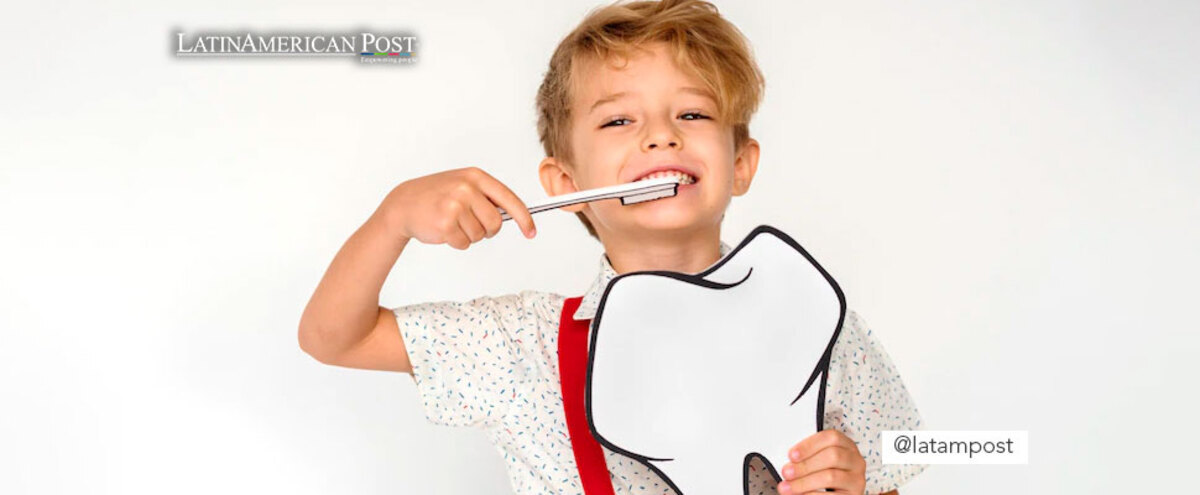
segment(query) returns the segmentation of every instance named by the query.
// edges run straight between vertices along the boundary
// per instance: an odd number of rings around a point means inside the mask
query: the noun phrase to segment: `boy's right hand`
[[[494,236],[501,228],[503,221],[497,207],[502,207],[520,227],[527,239],[536,235],[536,229],[527,207],[508,187],[477,167],[470,167],[441,172],[409,180],[395,187],[387,196],[378,210],[403,236],[429,244],[448,244],[456,249],[465,250],[474,242]]]

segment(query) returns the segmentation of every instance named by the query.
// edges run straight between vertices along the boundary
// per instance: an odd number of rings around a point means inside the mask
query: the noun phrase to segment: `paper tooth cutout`
[[[608,284],[592,323],[586,399],[589,425],[598,442],[653,469],[681,495],[719,495],[748,494],[749,464],[754,455],[762,458],[775,481],[791,446],[823,428],[824,390],[830,352],[845,319],[845,297],[837,284],[796,241],[773,227],[761,225],[709,269],[696,275],[662,271],[629,272],[616,277]]]

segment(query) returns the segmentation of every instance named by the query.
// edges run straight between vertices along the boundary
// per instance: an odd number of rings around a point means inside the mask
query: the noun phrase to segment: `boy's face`
[[[563,209],[585,212],[603,241],[610,234],[641,236],[671,232],[683,234],[708,229],[717,229],[732,196],[745,194],[757,166],[758,144],[752,140],[735,152],[732,126],[718,119],[716,101],[699,79],[683,71],[675,64],[669,46],[656,42],[618,68],[611,62],[585,61],[579,66],[573,95],[571,141],[573,162],[567,167],[552,157],[543,161],[542,178],[548,193],[553,195],[635,181],[662,167],[682,171],[691,176],[695,183],[681,184],[675,197],[622,206],[619,201],[599,201]]]

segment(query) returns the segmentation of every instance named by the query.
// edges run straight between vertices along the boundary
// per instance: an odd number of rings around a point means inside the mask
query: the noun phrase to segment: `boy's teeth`
[[[691,184],[695,182],[695,178],[692,176],[681,172],[671,171],[667,171],[665,172],[656,172],[648,175],[638,180],[641,181],[664,177],[676,176],[681,178],[680,184]]]

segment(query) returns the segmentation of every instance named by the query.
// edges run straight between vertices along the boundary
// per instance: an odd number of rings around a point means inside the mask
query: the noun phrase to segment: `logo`
[[[356,33],[299,33],[211,32],[191,33],[177,31],[172,33],[173,55],[179,58],[204,57],[271,57],[278,58],[301,57],[337,57],[354,58],[364,64],[414,64],[417,60],[418,37],[409,33],[360,32]]]

